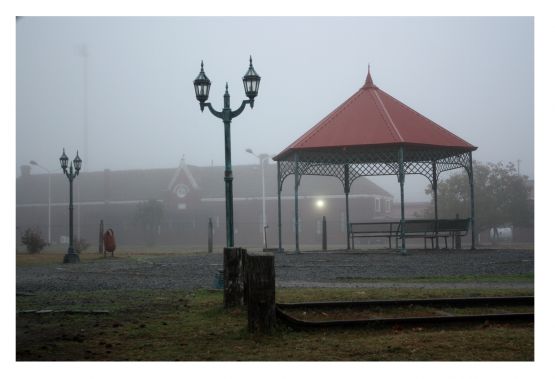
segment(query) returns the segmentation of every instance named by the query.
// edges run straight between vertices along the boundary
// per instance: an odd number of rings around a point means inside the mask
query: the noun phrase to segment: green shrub
[[[43,250],[44,247],[48,245],[46,241],[42,237],[40,231],[29,228],[25,230],[25,231],[21,238],[22,244],[26,246],[28,252],[33,254],[34,253],[38,253]]]

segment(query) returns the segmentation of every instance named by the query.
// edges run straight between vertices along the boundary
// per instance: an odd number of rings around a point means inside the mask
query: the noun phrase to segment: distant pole
[[[263,163],[269,159],[269,155],[264,153],[260,154],[255,154],[251,148],[247,148],[245,151],[259,159],[261,169],[262,191],[262,242],[264,247],[267,248],[266,230],[267,226],[266,209],[266,199],[265,182],[265,178],[264,169],[265,163]]]
[[[83,59],[83,140],[84,144],[83,149],[83,155],[84,161],[90,163],[89,151],[88,146],[88,56],[89,58],[88,48],[87,44],[84,44],[79,47],[79,54]],[[81,239],[80,228],[80,202],[80,188],[79,183],[76,183],[77,211],[77,239],[80,240]]]
[[[263,212],[262,216],[263,220],[263,243],[266,248],[267,248],[266,230],[267,226],[266,213],[266,198],[265,187],[264,162],[264,158],[261,158],[260,161],[262,177],[262,194],[263,200],[262,198]]]
[[[267,233],[268,225],[264,225],[264,248],[266,249],[268,248],[267,239],[267,235],[266,235]]]
[[[99,236],[98,253],[101,254],[102,254],[104,249],[103,237],[104,233],[104,229],[103,220],[100,220],[99,231]]]
[[[89,151],[88,150],[88,59],[89,55],[88,48],[87,44],[82,44],[79,48],[78,54],[83,58],[83,133],[84,151],[83,158],[85,162],[90,162],[90,158],[88,155]]]
[[[453,244],[453,240],[452,243],[453,246],[454,243],[456,250],[457,249],[461,249],[462,247],[461,241],[461,237],[458,233],[455,238],[455,240]],[[456,217],[456,219],[459,219],[459,215],[457,212]]]
[[[213,219],[209,218],[208,227],[208,252],[211,253],[213,252],[213,225],[212,220]]]
[[[323,216],[322,223],[322,250],[325,251],[327,250],[327,225],[326,218],[327,217]]]

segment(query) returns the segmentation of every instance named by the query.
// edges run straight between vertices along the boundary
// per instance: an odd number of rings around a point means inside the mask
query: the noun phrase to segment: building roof
[[[185,164],[183,159],[177,168],[130,170],[113,171],[81,172],[74,182],[75,196],[74,201],[79,202],[130,201],[134,202],[155,199],[161,200],[171,191],[174,184],[180,178],[187,178],[190,186],[199,193],[202,198],[224,198],[224,166],[201,167]],[[48,202],[48,174],[29,174],[19,176],[16,181],[16,205],[43,203]],[[254,165],[237,165],[233,167],[233,189],[234,197],[260,197],[262,190],[261,171],[260,164]],[[332,177],[313,177],[307,176],[302,178],[303,184],[301,195],[343,195],[343,188],[340,181]],[[56,174],[51,174],[52,203],[64,203],[68,201],[69,182],[61,171]],[[363,179],[354,182],[351,193],[393,197],[389,193],[369,180]],[[267,196],[277,196],[277,164],[265,164],[265,183]],[[283,187],[282,196],[293,196],[293,186],[287,179]]]
[[[415,147],[420,146],[430,148],[449,148],[473,151],[477,148],[470,144],[396,99],[379,88],[374,84],[369,70],[365,82],[358,91],[274,158],[274,160],[280,160],[293,152],[311,149],[341,149],[347,147],[364,147],[401,145]]]

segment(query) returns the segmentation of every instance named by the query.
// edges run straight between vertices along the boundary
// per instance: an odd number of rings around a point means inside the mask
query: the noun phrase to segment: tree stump
[[[246,293],[248,296],[247,300],[248,314],[248,330],[252,333],[270,334],[276,323],[275,300],[275,272],[274,257],[273,253],[247,253],[245,265],[244,269],[246,277],[245,285],[247,286]]]
[[[242,289],[241,266],[241,248],[224,248],[223,256],[224,254],[224,308],[230,308],[240,306],[242,305],[243,292]]]
[[[241,278],[243,289],[243,303],[244,305],[248,304],[248,288],[247,281],[246,268],[247,262],[246,264],[247,256],[247,250],[242,248],[241,249]]]

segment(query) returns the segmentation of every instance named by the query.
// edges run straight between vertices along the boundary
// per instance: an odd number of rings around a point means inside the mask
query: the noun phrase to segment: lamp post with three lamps
[[[78,174],[81,168],[82,161],[79,156],[78,152],[72,163],[70,163],[68,171],[68,158],[65,153],[65,149],[63,149],[63,153],[59,160],[64,173],[69,181],[69,245],[67,253],[64,257],[64,263],[78,263],[80,260],[78,255],[75,251],[74,247],[73,232],[73,181]]]
[[[234,247],[233,207],[232,175],[231,156],[230,126],[232,119],[240,115],[248,103],[252,109],[254,104],[254,99],[258,93],[260,78],[252,66],[252,56],[250,59],[250,65],[247,72],[243,78],[243,82],[246,96],[250,99],[242,101],[241,106],[235,110],[230,109],[230,96],[228,92],[228,85],[226,82],[226,90],[224,96],[224,106],[222,111],[216,111],[209,102],[205,102],[208,100],[211,83],[204,71],[203,64],[201,60],[201,71],[193,83],[197,100],[199,101],[202,112],[206,106],[213,115],[221,119],[224,124],[225,152],[225,169],[224,173],[225,189],[226,215],[226,247]]]

